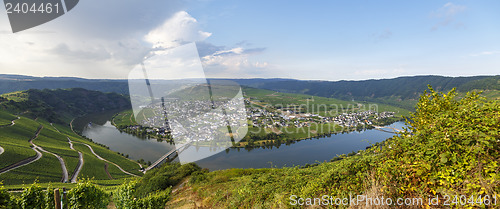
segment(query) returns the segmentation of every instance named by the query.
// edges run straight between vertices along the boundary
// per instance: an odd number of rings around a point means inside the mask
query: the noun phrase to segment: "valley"
[[[483,82],[469,81],[458,89],[472,88],[472,92],[483,92],[484,100],[464,91],[440,93],[431,88],[421,95],[415,112],[403,107],[392,106],[385,96],[368,101],[354,98],[345,100],[299,93],[289,93],[243,86],[243,92],[248,132],[241,140],[224,150],[214,150],[200,142],[194,142],[185,152],[214,152],[213,156],[182,166],[175,160],[151,170],[145,174],[141,171],[173,147],[170,132],[166,129],[144,127],[137,122],[129,105],[129,97],[114,93],[104,93],[82,89],[30,90],[7,93],[0,96],[0,181],[6,190],[19,191],[34,182],[42,188],[63,187],[70,189],[78,187],[89,179],[102,190],[116,195],[123,194],[124,189],[131,187],[138,188],[132,196],[141,201],[148,201],[145,191],[152,191],[170,207],[191,207],[193,203],[206,207],[248,207],[258,205],[262,207],[287,207],[289,195],[295,194],[301,197],[315,196],[326,192],[337,197],[345,197],[345,191],[368,193],[376,190],[378,195],[382,194],[394,197],[403,195],[430,194],[447,194],[455,192],[466,194],[469,190],[459,187],[443,178],[456,178],[477,183],[479,177],[452,177],[445,169],[466,160],[453,154],[458,153],[470,143],[482,146],[498,137],[497,111],[500,94],[494,77]],[[461,126],[456,123],[474,123],[478,120],[488,120],[482,123],[491,131],[487,133],[488,137],[473,141],[453,131],[459,129],[473,137],[479,134],[475,126]],[[499,158],[495,154],[498,145],[493,142],[491,150],[482,153],[488,166],[485,171],[493,182],[495,177],[492,173],[497,171],[499,166],[489,164]],[[418,187],[408,185],[412,178],[425,179],[430,183]],[[444,130],[462,140],[450,142],[439,135]],[[147,143],[155,149],[138,156],[136,150]],[[497,188],[488,184],[481,187],[484,194],[494,195]],[[114,195],[112,201],[118,205],[130,199]],[[399,185],[398,187],[381,187],[373,181]],[[433,123],[434,117],[440,117],[453,123]],[[406,178],[391,170],[400,166]],[[409,130],[401,121],[409,117]],[[418,167],[412,168],[407,162],[419,162]],[[168,188],[179,184],[184,185],[173,190]],[[413,97],[402,101],[418,101]],[[446,112],[451,111],[461,116],[450,115]],[[133,146],[123,147],[124,142]],[[444,144],[455,151],[448,151]],[[457,117],[461,117],[463,121],[457,122]],[[431,138],[422,138],[420,133]],[[432,176],[421,176],[427,172]],[[360,182],[361,178],[370,180]],[[469,156],[467,160],[475,160]]]

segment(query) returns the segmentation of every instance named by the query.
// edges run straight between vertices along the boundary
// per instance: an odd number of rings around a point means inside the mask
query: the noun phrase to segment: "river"
[[[359,132],[355,132],[333,135],[318,139],[314,138],[300,141],[287,145],[283,144],[279,147],[265,148],[254,148],[250,150],[234,148],[228,149],[196,162],[199,165],[210,170],[216,170],[232,168],[256,168],[292,166],[310,164],[317,162],[328,161],[337,155],[350,153],[350,152],[364,149],[371,144],[382,141],[394,135],[394,134],[373,129]],[[142,139],[132,135],[117,130],[109,121],[93,120],[92,126],[84,126],[82,134],[96,142],[107,145],[111,150],[123,153],[128,154],[130,158],[135,160],[142,159],[153,162],[175,147],[167,142],[159,142],[155,139]],[[192,146],[182,152],[192,153],[199,152],[211,152],[208,147],[196,147]],[[389,126],[400,129],[404,126],[404,122],[397,122]]]

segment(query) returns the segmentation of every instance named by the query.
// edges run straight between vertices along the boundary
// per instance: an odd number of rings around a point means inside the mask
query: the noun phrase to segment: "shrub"
[[[0,183],[0,209],[3,209],[8,207],[10,202],[10,196],[8,192],[5,189],[1,182]]]
[[[170,199],[171,188],[167,188],[166,190],[154,192],[149,194],[145,197],[141,198],[138,198],[135,193],[136,193],[136,189],[139,181],[135,180],[133,181],[127,182],[122,185],[118,188],[114,194],[114,200],[116,205],[115,206],[119,209],[153,209],[165,207],[166,202]]]
[[[35,182],[30,186],[24,189],[22,193],[18,203],[21,208],[24,209],[45,208],[45,194],[42,188]]]
[[[144,175],[141,181],[137,183],[136,192],[137,197],[144,197],[151,192],[164,190],[179,183],[182,179],[201,169],[199,166],[194,163],[190,163],[182,165],[179,163],[165,163],[163,166],[157,169],[150,170],[149,172]]]
[[[109,200],[109,196],[106,192],[95,185],[89,180],[84,180],[79,182],[78,182],[77,186],[69,191],[67,197],[68,195],[68,200],[69,208],[74,209],[80,208],[93,209],[97,209],[106,208],[108,204]]]

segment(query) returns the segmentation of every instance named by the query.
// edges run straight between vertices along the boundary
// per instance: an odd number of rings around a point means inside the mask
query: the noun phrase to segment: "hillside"
[[[22,91],[30,89],[57,89],[80,88],[104,92],[113,92],[121,94],[128,94],[128,84],[126,80],[117,80],[95,79],[86,79],[70,77],[37,77],[17,75],[10,75],[0,74],[0,94],[18,91]]]
[[[489,100],[475,93],[468,93],[459,99],[454,91],[444,94],[431,89],[419,98],[415,113],[411,114],[411,121],[407,121],[409,127],[385,142],[349,156],[341,155],[330,162],[298,167],[251,169],[232,169],[209,172],[193,164],[166,164],[141,178],[128,181],[112,191],[115,206],[129,208],[143,208],[150,204],[160,208],[166,203],[168,208],[290,208],[317,207],[340,208],[481,208],[496,208],[500,197],[500,163],[500,101]],[[18,160],[34,155],[33,148],[29,148],[27,139],[32,138],[32,142],[64,158],[69,168],[75,167],[75,150],[70,153],[69,142],[62,138],[68,137],[74,142],[76,151],[84,152],[84,158],[88,160],[92,156],[82,143],[90,143],[74,135],[68,127],[57,125],[53,126],[42,120],[33,120],[6,113],[0,115],[4,121],[13,119],[13,125],[1,128],[0,144],[6,151],[0,157],[2,163],[15,156],[8,155],[7,150],[21,149],[15,153],[25,153]],[[29,165],[19,168],[17,174],[29,174],[28,179],[36,175],[44,176],[39,181],[59,181],[61,166],[53,155],[44,153],[41,159]],[[103,164],[83,170],[89,175],[98,175],[96,183],[107,185],[112,184],[106,177],[102,170]],[[108,204],[108,196],[99,189],[79,190],[82,200],[94,190],[96,195],[91,197],[102,204]],[[13,198],[17,202],[33,196],[28,187],[19,199],[4,193],[0,185],[0,207]],[[7,173],[0,176],[6,182],[16,178]],[[121,175],[110,171],[111,175],[125,178],[126,174]],[[100,155],[105,155],[105,149],[101,149]],[[21,178],[12,183],[23,182]],[[111,160],[112,154],[104,157]]]
[[[475,90],[489,90],[498,91],[500,88],[500,76],[484,76],[462,77],[424,76],[413,76],[411,77],[400,77],[392,79],[367,80],[359,81],[312,81],[290,80],[277,80],[269,79],[265,80],[259,79],[254,80],[236,79],[235,81],[252,87],[266,89],[283,92],[296,93],[348,100],[365,101],[382,103],[404,108],[409,110],[413,110],[418,98],[423,91],[427,89],[427,85],[434,86],[437,90],[444,91],[448,91],[456,87],[459,92],[465,92]]]
[[[387,104],[407,109],[413,111],[419,95],[426,89],[427,84],[434,86],[437,90],[446,91],[456,88],[458,92],[464,92],[475,90],[483,90],[500,91],[500,76],[445,77],[429,75],[430,76],[419,76],[401,77],[390,79],[367,80],[357,81],[313,81],[275,78],[276,79],[262,79],[258,78],[248,79],[210,79],[213,80],[233,81],[243,86],[265,89],[287,93],[297,93],[338,99],[352,101],[350,100],[373,102]],[[128,94],[128,85],[127,80],[106,80],[60,77],[55,78],[51,77],[46,77],[42,78],[36,77],[16,75],[0,75],[0,94],[31,89],[82,88],[104,92],[113,92],[121,94]]]
[[[454,92],[443,94],[431,89],[428,93],[422,94],[415,113],[411,115],[414,122],[409,122],[409,128],[388,140],[383,145],[370,148],[355,155],[333,162],[320,164],[310,167],[303,167],[259,169],[232,169],[192,175],[188,184],[173,194],[172,200],[168,204],[168,208],[194,208],[198,207],[215,208],[297,208],[324,204],[323,207],[338,208],[436,208],[448,207],[469,208],[496,208],[500,197],[499,176],[500,140],[500,103],[496,101],[487,101],[475,94],[470,94],[458,101]],[[386,204],[381,206],[380,199]],[[354,197],[354,202],[349,200]]]
[[[74,89],[39,90],[33,89],[23,91],[3,94],[2,96],[10,101],[5,101],[0,104],[0,109],[6,109],[12,112],[21,113],[25,116],[32,118],[40,117],[50,122],[59,123],[69,123],[70,120],[75,117],[90,113],[119,109],[130,108],[130,102],[128,98],[116,93],[104,93],[97,91],[76,88]]]
[[[76,134],[70,128],[69,122],[72,118],[85,114],[105,110],[125,108],[129,107],[129,102],[127,98],[115,93],[104,93],[82,89],[69,89],[67,90],[30,90],[1,95],[3,99],[0,103],[0,182],[12,188],[20,188],[24,184],[32,183],[36,178],[39,183],[75,182],[77,179],[92,178],[102,185],[114,185],[119,184],[126,178],[142,175],[139,164],[122,156],[110,150],[105,146],[96,144],[90,140]],[[73,187],[69,183],[67,187]]]

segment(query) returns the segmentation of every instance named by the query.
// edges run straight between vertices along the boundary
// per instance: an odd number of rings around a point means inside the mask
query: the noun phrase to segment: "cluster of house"
[[[276,110],[272,109],[260,108],[250,105],[245,108],[242,100],[216,101],[184,100],[186,101],[172,100],[163,101],[160,103],[143,107],[143,112],[139,114],[136,119],[141,125],[127,127],[131,130],[144,129],[148,134],[164,136],[171,135],[175,140],[188,141],[204,141],[214,139],[223,139],[227,138],[227,126],[236,127],[246,127],[248,122],[255,127],[264,127],[268,128],[279,127],[307,127],[316,124],[335,123],[344,127],[354,127],[366,125],[372,125],[374,120],[386,118],[394,117],[394,112],[377,112],[372,110],[355,112],[344,112],[332,117],[311,113],[302,113],[298,111],[287,109]],[[249,100],[245,98],[245,102],[249,105]]]
[[[360,125],[372,125],[374,120],[378,120],[380,119],[394,117],[394,112],[383,112],[379,113],[371,110],[370,111],[366,111],[343,113],[333,117],[327,117],[319,115],[319,114],[295,112],[290,110],[268,111],[269,110],[251,107],[247,111],[247,117],[251,122],[254,127],[264,127],[268,128],[277,127],[297,127],[297,128],[310,126],[314,123],[318,124],[331,123],[335,123],[341,126],[348,127],[356,127]]]
[[[168,100],[161,103],[143,107],[144,114],[139,113],[136,120],[142,126],[132,126],[128,129],[135,130],[142,127],[147,127],[146,131],[155,135],[160,135],[165,136],[169,134],[177,141],[203,141],[217,139],[229,139],[227,126],[236,127],[243,127],[248,125],[243,100],[236,100],[222,101],[190,100]]]

